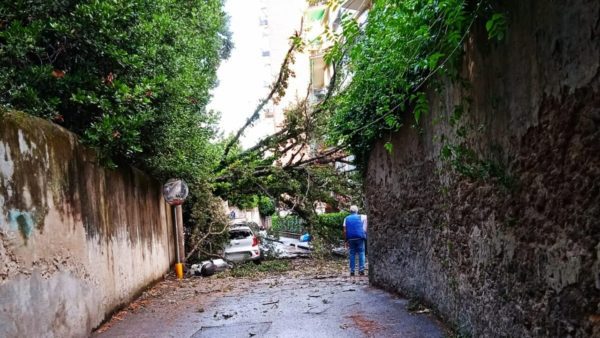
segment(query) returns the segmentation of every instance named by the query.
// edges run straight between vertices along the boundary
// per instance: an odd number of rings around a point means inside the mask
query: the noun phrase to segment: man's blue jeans
[[[355,255],[358,254],[359,258],[359,271],[361,272],[365,270],[365,239],[349,239],[348,241],[350,260],[349,260],[350,268],[350,272],[354,274],[355,268]]]

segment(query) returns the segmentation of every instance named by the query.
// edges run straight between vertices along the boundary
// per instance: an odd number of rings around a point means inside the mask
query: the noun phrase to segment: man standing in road
[[[345,218],[343,224],[344,232],[344,239],[346,242],[349,249],[349,255],[350,275],[355,276],[355,257],[357,253],[359,257],[359,275],[365,275],[365,252],[366,232],[367,224],[366,215],[358,215],[358,207],[355,205],[351,205],[350,210],[351,214]]]

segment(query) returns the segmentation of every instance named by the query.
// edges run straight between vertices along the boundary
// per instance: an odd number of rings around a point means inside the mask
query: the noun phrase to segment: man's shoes
[[[365,274],[365,272],[363,271],[359,271],[359,275],[362,276],[366,275]]]
[[[354,272],[350,272],[350,276],[355,276],[355,273]]]

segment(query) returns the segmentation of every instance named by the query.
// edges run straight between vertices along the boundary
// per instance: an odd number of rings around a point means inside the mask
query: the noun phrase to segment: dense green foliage
[[[272,216],[272,224],[271,231],[278,233],[282,231],[296,233],[300,235],[305,228],[306,222],[301,218],[295,215],[288,215],[284,217],[276,216]]]
[[[305,104],[289,110],[285,131],[277,141],[255,151],[242,152],[235,137],[217,143],[217,115],[206,110],[210,90],[216,83],[216,70],[220,60],[229,54],[232,47],[221,0],[142,0],[120,1],[88,0],[18,0],[0,3],[0,107],[22,110],[34,115],[51,120],[79,134],[84,142],[96,148],[103,163],[113,166],[124,163],[141,167],[160,180],[176,176],[189,182],[191,195],[184,206],[187,227],[190,233],[188,247],[201,252],[214,250],[211,246],[226,238],[223,229],[227,222],[218,196],[243,209],[259,207],[262,216],[273,215],[276,206],[286,207],[307,220],[314,216],[314,201],[338,204],[332,192],[349,200],[346,176],[337,176],[332,166],[321,161],[288,166],[272,165],[286,155],[290,138],[297,141],[299,149],[314,143]],[[293,72],[294,53],[303,48],[298,31],[293,37],[279,76],[261,105],[281,99]],[[253,119],[262,109],[260,104],[255,110]],[[216,240],[203,243],[208,235]]]
[[[80,135],[83,141],[97,149],[101,162],[111,167],[123,163],[141,167],[161,181],[171,177],[183,178],[189,183],[191,193],[184,207],[186,225],[190,232],[188,248],[209,234],[221,242],[224,237],[220,231],[227,223],[221,200],[214,196],[211,182],[214,177],[214,169],[222,152],[222,146],[215,142],[218,115],[205,109],[210,97],[209,92],[216,84],[216,70],[222,58],[228,57],[232,47],[222,0],[138,0],[116,1],[94,0],[15,0],[0,2],[0,108],[18,109],[57,123]],[[212,250],[210,246],[199,249]]]
[[[18,109],[52,120],[83,136],[84,141],[96,147],[104,160],[109,164],[121,161],[144,167],[158,177],[178,176],[193,180],[207,175],[220,150],[208,142],[215,134],[214,128],[217,117],[204,109],[209,99],[209,90],[216,84],[216,69],[222,56],[227,56],[231,47],[227,31],[227,19],[222,10],[221,0],[141,0],[119,1],[87,0],[16,0],[0,2],[0,105]]]
[[[343,222],[345,217],[350,214],[346,212],[339,212],[337,213],[329,213],[318,215],[314,224],[312,228],[314,236],[318,237],[324,241],[322,242],[335,244],[340,242],[343,238]]]
[[[366,25],[362,28],[352,17],[346,16],[342,21],[343,35],[335,37],[336,42],[327,55],[328,62],[338,64],[338,78],[350,73],[351,79],[347,84],[339,83],[334,94],[326,104],[332,116],[330,127],[331,142],[335,144],[346,144],[357,157],[358,164],[362,166],[374,141],[378,139],[385,139],[404,123],[418,124],[421,116],[427,112],[427,101],[423,92],[425,83],[435,71],[451,75],[456,69],[455,65],[466,32],[474,14],[468,10],[465,0],[374,0]],[[403,121],[400,116],[407,111],[413,111],[413,121]],[[391,143],[386,148],[391,151]]]
[[[360,200],[360,176],[353,172],[341,172],[335,169],[334,163],[347,157],[346,153],[333,151],[325,147],[314,147],[323,144],[323,135],[326,125],[322,120],[323,115],[311,114],[308,100],[302,100],[288,107],[285,112],[285,120],[281,130],[252,148],[242,151],[235,148],[223,163],[221,174],[216,183],[216,193],[220,196],[226,196],[230,204],[241,206],[260,206],[259,199],[269,198],[280,208],[291,211],[307,221],[316,216],[315,206],[319,203],[325,203],[332,208],[348,207],[350,202]]]
[[[276,209],[274,201],[270,198],[266,196],[262,196],[259,198],[258,207],[260,215],[264,217],[273,215],[276,211]]]

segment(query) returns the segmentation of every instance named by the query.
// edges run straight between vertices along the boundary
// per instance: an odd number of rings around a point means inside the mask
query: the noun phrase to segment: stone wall
[[[459,331],[478,337],[600,337],[600,2],[593,0],[583,1],[510,0],[501,2],[508,13],[508,37],[502,42],[490,42],[480,21],[466,43],[462,66],[462,81],[444,81],[429,92],[430,112],[417,128],[410,127],[412,118],[407,114],[405,126],[392,137],[393,150],[389,154],[383,147],[384,141],[379,142],[370,156],[365,183],[369,215],[370,279],[372,283],[420,299],[456,326]]]
[[[99,165],[93,152],[80,145],[74,135],[51,123],[19,113],[0,113],[0,214],[0,337],[85,337],[116,309],[127,303],[144,288],[167,272],[174,256],[172,215],[162,199],[160,184],[134,168],[123,166],[116,170],[106,169]]]

